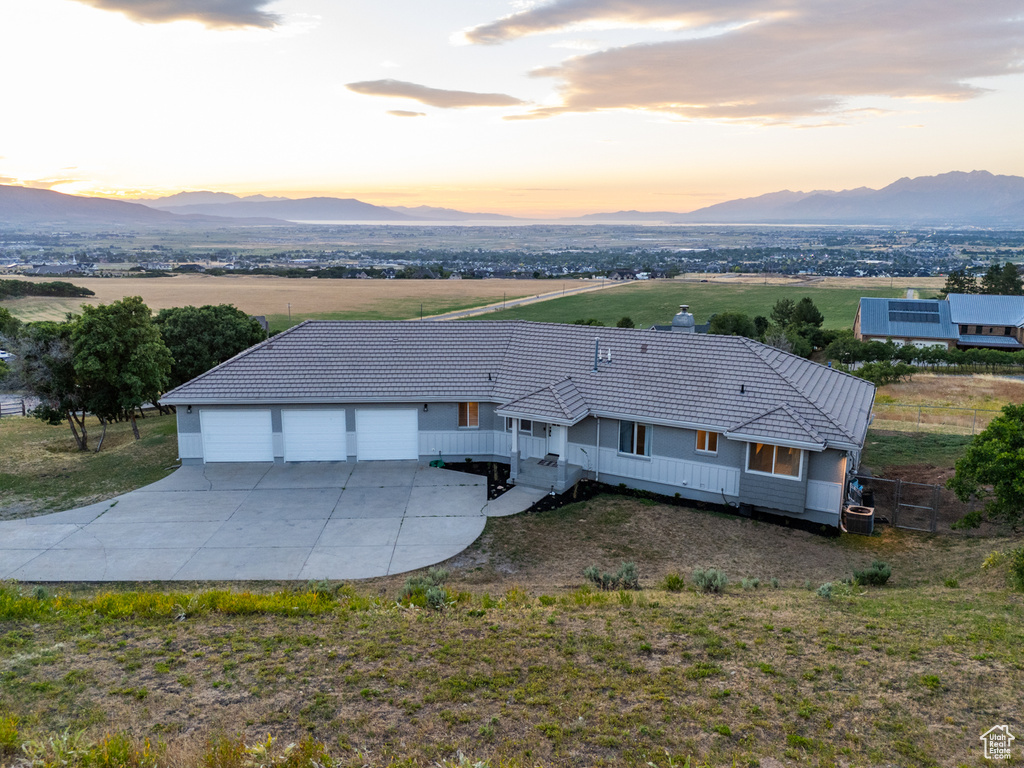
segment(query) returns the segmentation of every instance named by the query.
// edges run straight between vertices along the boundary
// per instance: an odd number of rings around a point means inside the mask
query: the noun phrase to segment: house
[[[583,477],[679,497],[761,511],[838,526],[849,477],[859,463],[874,397],[874,386],[860,379],[742,337],[512,321],[459,323],[306,321],[253,347],[163,396],[162,402],[177,406],[179,453],[183,463],[231,462],[471,459],[509,463],[514,483],[559,492]]]
[[[1024,296],[951,294],[944,300],[861,298],[854,324],[854,334],[857,339],[867,341],[892,339],[895,343],[920,347],[941,346],[947,349],[990,348],[1011,351],[1024,350]]]

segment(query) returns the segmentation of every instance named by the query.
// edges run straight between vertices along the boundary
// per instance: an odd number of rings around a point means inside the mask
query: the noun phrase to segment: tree
[[[795,305],[791,299],[785,298],[777,300],[770,313],[770,318],[773,324],[782,329],[788,327],[792,321]]]
[[[1024,520],[1024,405],[1007,405],[1002,409],[1002,414],[991,421],[986,429],[975,437],[963,457],[955,463],[955,475],[946,482],[963,503],[974,497],[987,501],[985,508],[969,513],[955,525],[962,528],[977,527],[986,516],[1016,524]]]
[[[1002,268],[1000,284],[1002,295],[1013,295],[1015,296],[1024,295],[1024,288],[1018,266],[1007,261]]]
[[[173,359],[151,317],[151,312],[139,296],[133,296],[109,304],[84,307],[82,316],[74,326],[71,335],[74,351],[74,369],[85,391],[85,407],[100,419],[105,433],[106,424],[111,419],[125,414],[130,418],[135,439],[140,439],[134,411],[146,402],[156,403],[167,385]],[[103,439],[102,435],[96,449],[100,449]]]
[[[754,323],[747,314],[736,312],[722,312],[711,317],[709,333],[713,334],[742,336],[755,339],[757,332]]]
[[[635,324],[633,320],[628,316],[624,316],[616,323],[616,327],[623,328],[634,328]]]
[[[979,292],[979,287],[976,279],[974,275],[970,275],[962,270],[958,270],[947,275],[946,281],[940,293],[941,297],[945,298],[950,294],[973,294]]]
[[[66,419],[79,450],[87,450],[88,437],[85,421],[85,394],[74,368],[74,358],[71,338],[75,319],[63,323],[42,322],[25,325],[9,346],[15,356],[11,359],[10,371],[5,383],[10,388],[24,391],[40,400],[39,404],[31,411],[31,415],[54,426]]]
[[[789,325],[808,326],[816,328],[820,328],[824,321],[824,317],[813,301],[810,297],[804,297],[794,307]]]
[[[174,360],[171,368],[169,386],[175,387],[194,378],[266,338],[266,334],[258,322],[233,305],[219,305],[189,306],[160,310],[154,321]]]
[[[0,306],[0,346],[12,342],[17,335],[22,323],[15,317],[11,313],[8,309]]]

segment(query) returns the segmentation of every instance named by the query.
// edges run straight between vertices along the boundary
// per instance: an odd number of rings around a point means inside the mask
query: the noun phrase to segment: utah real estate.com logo
[[[1011,744],[1016,738],[1011,734],[1008,725],[997,725],[990,729],[979,738],[984,743],[984,758],[992,760],[1008,760],[1011,756]]]

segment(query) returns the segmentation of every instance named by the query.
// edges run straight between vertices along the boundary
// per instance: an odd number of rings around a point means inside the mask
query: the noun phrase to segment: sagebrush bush
[[[449,601],[447,592],[444,586],[449,574],[447,570],[442,568],[432,567],[424,574],[413,576],[407,578],[400,593],[399,599],[414,605],[441,610]]]
[[[833,595],[833,583],[827,582],[820,585],[815,593],[819,596],[826,599],[830,599]]]
[[[755,578],[742,578],[741,585],[744,590],[755,590],[759,588],[761,582],[759,578],[753,577]]]
[[[881,586],[887,583],[891,575],[891,566],[884,561],[874,560],[870,568],[860,571],[854,569],[854,581],[858,584],[864,586]]]
[[[695,569],[693,573],[693,581],[696,587],[700,590],[709,593],[719,593],[724,590],[728,583],[728,578],[725,573],[714,568],[706,569]]]
[[[602,572],[594,565],[588,566],[583,573],[584,577],[604,591],[609,591],[621,589],[639,589],[639,579],[637,566],[632,562],[623,562],[615,574]]]

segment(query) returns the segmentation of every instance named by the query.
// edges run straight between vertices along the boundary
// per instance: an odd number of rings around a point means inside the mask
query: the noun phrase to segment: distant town
[[[179,231],[47,232],[0,230],[0,273],[47,276],[160,276],[186,272],[268,274],[299,278],[410,279],[559,278],[630,280],[735,272],[792,275],[896,277],[944,275],[956,270],[981,273],[993,262],[1024,261],[1024,230],[957,230],[827,226],[654,226],[632,225],[421,226],[375,225],[225,228],[186,233]]]

